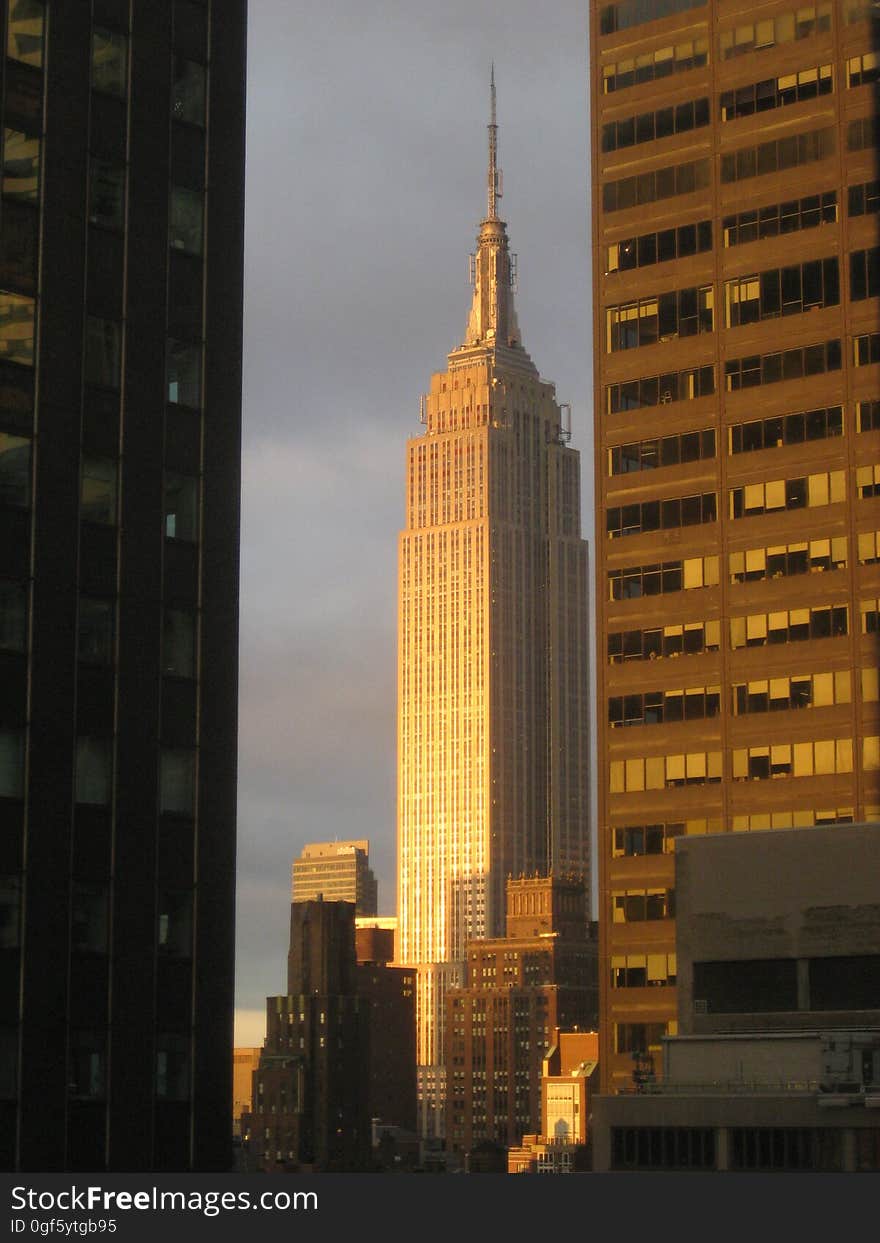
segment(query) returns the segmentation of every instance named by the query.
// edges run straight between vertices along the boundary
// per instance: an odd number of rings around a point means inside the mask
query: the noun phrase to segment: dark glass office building
[[[1,0],[2,200],[0,207],[0,1168],[28,1170],[228,1169],[231,1113],[246,0]]]

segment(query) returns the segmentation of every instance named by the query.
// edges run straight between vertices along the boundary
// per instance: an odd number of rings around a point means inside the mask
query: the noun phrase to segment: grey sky
[[[284,990],[291,862],[305,841],[368,836],[382,912],[394,913],[396,539],[403,518],[405,441],[419,432],[418,398],[463,335],[469,303],[467,261],[485,205],[489,65],[495,59],[504,193],[500,208],[519,259],[518,313],[524,344],[544,377],[556,382],[558,399],[572,402],[573,445],[582,451],[585,534],[591,537],[590,350],[586,4],[581,0],[555,0],[541,12],[535,0],[324,0],[250,0],[246,235],[237,968],[238,1043],[260,1043],[263,1032],[243,1012],[263,1010],[266,996]]]

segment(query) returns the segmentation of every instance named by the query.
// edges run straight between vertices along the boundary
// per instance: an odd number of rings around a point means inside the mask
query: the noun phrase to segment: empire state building
[[[493,74],[489,128],[488,206],[471,263],[473,299],[463,343],[449,354],[447,371],[435,374],[422,404],[423,434],[407,443],[406,526],[399,538],[398,629],[398,961],[417,970],[417,1051],[421,1133],[440,1136],[445,1089],[444,998],[448,988],[462,982],[466,942],[503,934],[505,880],[510,875],[589,872],[587,545],[580,535],[579,454],[569,446],[569,418],[523,348],[514,307],[515,263],[498,209],[501,192]]]

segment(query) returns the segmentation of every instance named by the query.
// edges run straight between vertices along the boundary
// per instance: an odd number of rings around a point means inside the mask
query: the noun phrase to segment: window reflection
[[[26,507],[30,500],[31,458],[31,442],[27,438],[0,432],[0,505],[8,505]]]
[[[117,322],[103,319],[93,316],[88,316],[86,330],[86,343],[85,376],[86,383],[103,387],[118,388],[120,383],[121,361],[121,325]]]
[[[27,630],[26,626],[27,616],[26,589],[21,583],[0,580],[0,650],[13,651],[24,651],[26,644]]]
[[[168,345],[167,378],[167,401],[171,403],[199,407],[201,399],[201,345],[176,341],[169,338]]]
[[[21,798],[23,791],[24,750],[23,732],[19,730],[0,729],[0,798]]]
[[[201,193],[180,187],[172,186],[171,191],[169,237],[170,248],[186,251],[195,254],[201,254],[203,241],[203,197]]]
[[[190,750],[177,750],[167,749],[162,751],[160,759],[160,811],[192,816],[194,807],[195,781],[195,752]]]
[[[172,115],[174,119],[203,126],[205,117],[205,70],[203,66],[180,57],[175,57],[173,64],[172,103]]]
[[[107,228],[122,229],[124,220],[125,167],[94,159],[90,163],[90,183],[89,216],[90,222]]]
[[[81,598],[79,606],[78,629],[78,658],[83,661],[104,665],[112,663],[114,650],[114,637],[115,605],[113,601]]]
[[[32,367],[34,360],[34,318],[35,304],[33,299],[22,295],[0,292],[0,359],[6,359]]]
[[[7,57],[40,68],[42,64],[43,58],[44,9],[43,0],[10,0],[7,33]]]
[[[95,805],[106,805],[110,798],[111,776],[111,741],[105,738],[82,737],[77,740],[75,791],[77,803]]]
[[[119,96],[124,96],[126,91],[127,69],[127,40],[124,35],[108,30],[95,28],[92,37],[92,59],[91,80],[93,88]]]
[[[80,516],[85,521],[114,525],[116,523],[117,463],[110,459],[86,457],[83,461],[81,487],[81,503]]]
[[[198,480],[192,477],[184,476],[168,472],[165,478],[164,503],[164,524],[166,537],[182,540],[195,541],[198,537]]]
[[[181,677],[193,677],[195,673],[195,617],[190,613],[179,610],[167,609],[164,614],[163,625],[163,668],[165,673]]]

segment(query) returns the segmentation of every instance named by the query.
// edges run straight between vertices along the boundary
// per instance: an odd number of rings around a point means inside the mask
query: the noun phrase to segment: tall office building
[[[880,591],[880,361],[877,128],[877,5],[856,0],[758,3],[741,0],[595,0],[591,7],[598,679],[603,1089],[612,1092],[631,1082],[635,1054],[659,1055],[660,1036],[676,1030],[673,848],[680,835],[743,831],[880,819],[877,629]]]
[[[291,895],[294,902],[312,900],[322,897],[328,901],[346,900],[355,903],[357,916],[377,916],[377,882],[369,863],[369,841],[363,840],[307,844],[292,866],[292,882]]]
[[[235,834],[245,34],[246,5],[173,0],[92,0],[91,4],[10,0],[2,4],[3,177],[0,210],[0,924],[0,1166],[25,1170],[227,1169],[230,1162]]]
[[[449,985],[461,982],[466,941],[501,934],[505,916],[504,887],[508,875],[573,871],[586,877],[589,868],[588,805],[586,545],[580,537],[579,454],[568,446],[568,421],[551,384],[541,380],[521,342],[513,302],[515,264],[497,208],[499,199],[493,83],[489,146],[488,207],[472,262],[474,297],[463,343],[448,356],[448,370],[434,375],[421,409],[426,434],[407,444],[406,526],[399,540],[398,685],[398,959],[416,968],[420,1122],[422,1135],[442,1135],[444,994]]]

